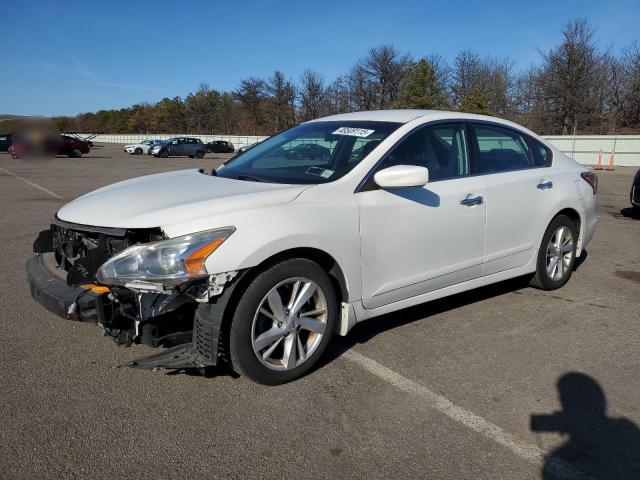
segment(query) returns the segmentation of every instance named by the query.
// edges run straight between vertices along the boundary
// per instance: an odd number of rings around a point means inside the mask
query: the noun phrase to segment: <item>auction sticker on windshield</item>
[[[374,130],[360,128],[346,127],[341,127],[331,133],[338,135],[343,135],[361,137],[367,137],[376,131]]]

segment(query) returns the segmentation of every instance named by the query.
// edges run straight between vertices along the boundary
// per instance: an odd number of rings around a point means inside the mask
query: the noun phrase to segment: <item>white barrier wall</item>
[[[264,140],[267,136],[244,136],[222,135],[201,135],[193,134],[178,133],[174,134],[100,134],[91,139],[96,143],[111,143],[126,144],[137,143],[143,140],[148,140],[159,139],[163,140],[175,137],[196,137],[207,143],[216,140],[222,140],[231,142],[237,148],[255,143]],[[85,138],[91,138],[93,134],[80,133],[79,135]]]
[[[614,152],[614,165],[621,166],[635,166],[640,167],[640,135],[600,136],[546,136],[545,138],[564,153],[585,165],[593,165],[597,163],[598,154],[602,151],[602,161],[604,165],[608,164],[612,152]],[[201,135],[190,134],[102,134],[97,136],[92,140],[97,143],[117,143],[121,144],[134,143],[148,139],[167,139],[172,137],[187,136],[199,137],[205,143],[216,140],[230,141],[237,148],[255,143],[268,137],[262,136]],[[79,134],[86,138],[92,134]]]
[[[614,165],[621,166],[635,166],[640,167],[640,135],[624,135],[616,136],[606,135],[596,136],[587,135],[583,136],[546,136],[545,138],[564,153],[573,158],[580,163],[588,165],[596,165],[599,152],[602,152],[602,161],[603,165],[608,165],[610,157],[613,151]]]

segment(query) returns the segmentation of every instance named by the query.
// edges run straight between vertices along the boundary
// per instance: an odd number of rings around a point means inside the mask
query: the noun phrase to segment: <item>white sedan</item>
[[[160,142],[157,140],[144,140],[137,144],[125,145],[123,148],[124,152],[137,155],[146,154],[148,153],[151,147]]]
[[[34,245],[39,253],[27,264],[33,297],[54,312],[98,323],[112,336],[153,345],[155,335],[166,334],[167,312],[180,311],[194,327],[193,342],[138,362],[137,367],[198,368],[228,362],[233,369],[260,383],[279,384],[302,376],[319,359],[334,334],[345,335],[357,323],[401,309],[515,277],[528,276],[532,286],[551,291],[568,282],[576,262],[595,231],[597,177],[536,134],[516,124],[498,118],[440,111],[398,110],[343,114],[308,122],[263,141],[215,171],[184,170],[128,180],[85,195],[60,209],[50,230],[43,232]],[[68,272],[65,283],[47,271],[47,254]],[[327,156],[286,155],[288,151],[311,151],[315,148],[327,149]]]

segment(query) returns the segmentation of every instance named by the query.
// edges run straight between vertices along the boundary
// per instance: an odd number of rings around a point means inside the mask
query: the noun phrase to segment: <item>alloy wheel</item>
[[[572,230],[565,226],[560,226],[552,236],[547,247],[546,258],[546,266],[547,272],[550,278],[555,281],[559,281],[568,273],[572,263],[574,252],[574,240]]]
[[[271,370],[286,371],[291,370],[301,365],[311,357],[318,348],[326,332],[327,322],[327,302],[325,294],[315,282],[303,277],[296,277],[282,281],[270,290],[260,303],[254,316],[251,331],[251,338],[253,350],[259,361]]]

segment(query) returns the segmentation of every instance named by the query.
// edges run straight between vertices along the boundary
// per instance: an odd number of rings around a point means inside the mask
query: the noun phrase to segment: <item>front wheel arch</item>
[[[328,253],[320,249],[307,247],[301,247],[282,251],[269,257],[253,267],[241,271],[234,289],[225,305],[220,329],[224,355],[224,346],[228,341],[229,329],[235,308],[242,294],[255,277],[272,266],[287,260],[298,258],[311,260],[324,269],[333,283],[338,302],[347,302],[349,297],[348,284],[342,269],[336,260]]]

